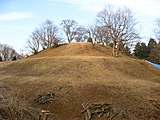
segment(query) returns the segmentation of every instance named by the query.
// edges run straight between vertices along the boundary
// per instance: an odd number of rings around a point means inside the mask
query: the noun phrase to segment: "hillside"
[[[25,96],[25,100],[32,104],[32,106],[38,109],[46,109],[53,113],[58,118],[62,120],[85,120],[85,114],[80,114],[83,110],[82,104],[105,103],[112,104],[115,110],[118,114],[112,120],[156,120],[160,119],[160,70],[153,67],[144,61],[136,59],[131,58],[121,55],[121,57],[115,58],[111,56],[111,48],[98,45],[94,47],[89,44],[91,43],[71,43],[55,48],[50,48],[41,52],[34,56],[29,57],[29,58],[17,61],[0,63],[0,84],[4,85],[13,91],[18,92],[20,98]],[[54,100],[50,103],[43,105],[38,105],[33,104],[33,100],[40,94],[47,93],[50,92],[54,92],[55,96]],[[109,120],[104,114],[100,119],[96,115],[91,118],[94,120]]]
[[[40,52],[36,55],[32,56],[31,58],[47,57],[60,56],[111,56],[112,50],[112,48],[108,46],[104,46],[96,45],[94,47],[89,43],[83,42],[85,43],[78,42],[80,43],[75,42],[77,43],[72,43],[59,46],[60,47],[53,48],[49,48]]]

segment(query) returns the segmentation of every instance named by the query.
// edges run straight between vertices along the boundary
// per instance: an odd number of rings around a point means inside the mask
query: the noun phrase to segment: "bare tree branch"
[[[115,10],[110,6],[109,6],[105,8],[105,9],[98,13],[97,17],[97,21],[100,26],[105,28],[108,33],[108,39],[110,38],[112,40],[113,46],[113,56],[116,56],[118,52],[119,48],[118,48],[120,43],[122,42],[124,44],[128,44],[134,41],[135,40],[140,39],[139,34],[135,29],[135,27],[137,24],[136,19],[135,21],[134,16],[132,12],[129,8],[123,7],[125,8],[121,9],[120,8]],[[117,51],[114,50],[116,49]]]
[[[76,34],[78,27],[78,23],[76,21],[72,20],[68,20],[70,19],[66,20],[62,20],[61,25],[63,29],[63,30],[65,33],[67,37],[68,42],[71,43],[76,36]]]
[[[160,41],[160,18],[157,18],[155,21],[155,26],[156,24],[154,31],[154,32],[158,40],[159,39]]]
[[[33,32],[31,34],[29,37],[28,42],[27,40],[27,45],[30,50],[33,54],[36,54],[40,49],[41,48],[43,49],[54,46],[57,46],[59,42],[58,31],[58,27],[56,25],[55,26],[51,20],[46,20],[39,28],[35,28],[37,29]]]

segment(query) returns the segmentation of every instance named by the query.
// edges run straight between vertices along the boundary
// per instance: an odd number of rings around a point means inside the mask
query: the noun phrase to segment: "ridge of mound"
[[[109,46],[104,46],[97,44],[94,45],[96,46],[91,46],[93,45],[89,42],[74,42],[76,43],[71,43],[58,46],[59,47],[54,47],[48,48],[44,50],[43,50],[37,54],[30,57],[32,58],[45,57],[62,56],[111,56],[112,52],[112,48]]]

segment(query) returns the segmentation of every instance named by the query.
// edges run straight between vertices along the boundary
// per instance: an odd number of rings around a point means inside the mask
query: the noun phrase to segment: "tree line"
[[[138,42],[135,46],[134,52],[134,56],[138,57],[138,58],[147,60],[155,63],[160,64],[160,42],[157,43],[155,39],[151,38],[150,39],[147,45],[143,42]]]
[[[118,56],[119,51],[124,51],[130,49],[135,42],[140,39],[140,36],[136,29],[137,22],[132,11],[128,8],[124,7],[125,8],[121,8],[115,9],[110,6],[108,6],[98,13],[97,14],[96,23],[87,27],[82,25],[79,25],[75,20],[65,19],[67,20],[62,20],[59,26],[59,27],[52,22],[54,21],[48,20],[47,20],[41,25],[32,32],[27,42],[28,47],[33,54],[35,54],[39,52],[39,50],[48,48],[49,47],[56,46],[60,43],[62,43],[66,42],[70,43],[73,41],[80,42],[89,41],[93,41],[97,43],[100,43],[104,45],[108,45],[110,44],[112,46],[113,50],[112,52],[113,56]],[[62,31],[64,36],[59,36],[59,31]]]
[[[128,54],[126,55],[131,55],[131,48],[132,50],[134,46],[135,47],[132,55],[136,56],[142,59],[146,59],[156,63],[159,63],[160,50],[160,43],[157,43],[155,39],[150,39],[150,40],[147,46],[144,42],[139,42],[141,39],[140,33],[137,31],[136,27],[138,23],[134,16],[134,14],[130,9],[126,7],[122,8],[118,8],[116,9],[109,5],[108,5],[101,11],[97,13],[96,20],[95,24],[88,26],[84,26],[79,24],[75,20],[67,19],[66,20],[62,20],[59,25],[55,25],[53,21],[51,20],[47,20],[39,26],[35,28],[35,29],[30,35],[28,39],[26,44],[28,49],[32,54],[36,54],[41,50],[43,50],[47,48],[57,46],[60,44],[66,43],[70,43],[74,41],[79,42],[85,42],[87,41],[92,42],[99,43],[103,45],[110,45],[112,48],[112,55],[114,56],[118,56],[119,52],[124,53]],[[156,23],[156,27],[154,31],[157,40],[160,40],[160,19],[157,19],[155,23]],[[3,58],[6,59],[4,56],[3,54]],[[1,55],[2,57],[2,52]]]

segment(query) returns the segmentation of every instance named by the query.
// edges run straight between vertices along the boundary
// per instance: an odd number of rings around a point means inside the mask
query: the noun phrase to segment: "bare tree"
[[[3,45],[0,43],[0,61],[3,61],[2,54]]]
[[[158,40],[159,39],[160,41],[160,18],[157,18],[155,21],[155,26],[156,24],[154,31],[154,32]]]
[[[84,31],[85,35],[84,38],[88,40],[86,41],[93,41],[91,42],[96,41],[92,39],[95,39],[95,26],[87,26],[89,27],[84,27],[84,29],[85,33]]]
[[[71,43],[75,38],[77,33],[75,32],[77,32],[78,24],[76,21],[68,19],[69,20],[62,20],[61,24],[62,28],[65,33],[65,34],[67,37],[68,42]]]
[[[81,26],[77,28],[75,38],[76,42],[83,42],[87,40],[89,36],[88,35],[88,30],[87,32],[88,29],[83,26]]]
[[[96,41],[95,38],[96,40],[95,28],[94,24],[93,26],[83,27],[83,37],[84,41],[93,41],[91,42]]]
[[[105,28],[107,27],[101,26],[96,26],[95,29],[94,36],[95,34],[96,41],[97,43],[101,43],[102,45],[107,44],[110,42],[110,38],[108,29]]]
[[[33,32],[31,34],[29,37],[28,42],[27,40],[27,45],[30,50],[33,54],[35,54],[41,49],[45,49],[49,47],[56,46],[57,46],[60,40],[59,41],[58,32],[58,27],[56,25],[55,26],[51,20],[46,20],[39,28],[35,28],[37,29]]]
[[[123,42],[125,44],[130,44],[135,40],[140,39],[139,34],[136,30],[135,27],[137,23],[132,12],[129,8],[124,7],[123,9],[114,9],[110,6],[108,6],[100,12],[98,13],[97,18],[98,24],[106,30],[104,31],[108,31],[108,38],[109,36],[113,44],[113,56],[117,56],[119,48],[118,49],[120,42]]]
[[[10,46],[6,44],[0,44],[0,55],[2,60],[3,58],[3,61],[12,60],[13,58],[18,56],[18,53]]]
[[[103,27],[95,25],[90,26],[86,27],[82,26],[84,27],[80,27],[77,29],[76,36],[76,40],[78,35],[79,37],[78,36],[80,42],[80,39],[82,39],[82,41],[91,41],[95,43],[95,42],[105,44],[103,43],[107,43],[108,37],[107,38],[108,34],[107,32],[105,28],[104,30]]]
[[[51,20],[46,20],[41,26],[39,30],[41,32],[39,33],[40,35],[41,46],[44,48],[42,49],[57,45],[59,41],[58,40],[58,34],[57,36],[58,32],[58,27],[56,25],[55,26]]]
[[[40,39],[41,41],[40,35],[41,35],[38,29],[36,29],[33,33],[32,31],[32,35],[31,33],[29,40],[28,38],[27,45],[29,49],[30,49],[33,54],[37,54],[40,48]]]

